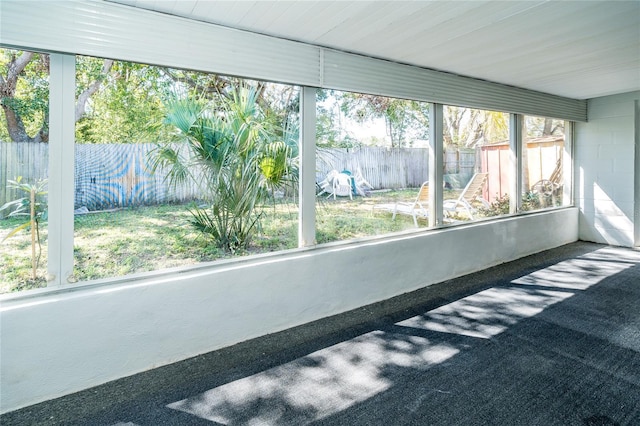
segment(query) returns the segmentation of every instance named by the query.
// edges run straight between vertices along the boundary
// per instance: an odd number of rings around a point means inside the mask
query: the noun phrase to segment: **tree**
[[[32,52],[6,49],[0,49],[0,103],[5,117],[4,128],[0,133],[1,137],[3,132],[11,140],[15,142],[48,142],[49,136],[49,55]],[[92,74],[93,79],[86,81],[85,85],[78,84],[77,102],[75,112],[76,122],[84,116],[88,99],[97,92],[113,66],[113,60],[104,59],[100,72]]]
[[[316,146],[320,148],[351,148],[359,144],[345,128],[344,124],[344,115],[341,110],[342,96],[342,92],[338,92],[330,89],[318,89],[316,93]]]
[[[5,119],[7,136],[14,142],[48,142],[48,79],[49,59],[48,55],[2,49],[0,65],[0,101]]]
[[[555,119],[533,116],[525,116],[526,134],[527,137],[540,137],[564,134],[564,121]]]
[[[239,87],[246,87],[251,89],[255,96],[256,103],[264,114],[263,119],[273,123],[275,129],[285,131],[297,130],[297,125],[291,126],[299,120],[299,88],[295,86],[245,79],[217,74],[186,70],[156,67],[165,80],[171,82],[172,92],[168,97],[177,96],[186,96],[210,101],[214,104],[221,105],[229,101],[233,101]],[[283,127],[281,123],[289,123],[288,128]],[[163,79],[158,77],[157,82]]]
[[[508,140],[508,116],[500,112],[467,108],[451,106],[446,106],[443,110],[444,128],[443,132],[444,146],[450,146],[472,148],[480,144],[485,144],[500,141]]]
[[[253,86],[256,96],[256,101],[259,106],[265,110],[273,110],[276,105],[272,102],[274,93],[277,98],[283,93],[292,93],[293,86],[283,85],[261,81],[241,79],[242,78],[210,73],[204,73],[196,71],[185,70],[160,67],[159,70],[162,74],[177,84],[181,84],[187,93],[191,96],[203,99],[216,100],[222,98],[229,100],[233,99],[233,94],[237,87],[243,85]],[[296,99],[291,98],[287,105],[297,104],[297,96]]]
[[[109,74],[105,74],[106,62],[98,58],[78,57],[76,77],[78,101],[76,107],[78,120],[76,128],[76,140],[80,143],[130,143],[155,142],[171,139],[171,129],[163,123],[166,113],[164,102],[176,89],[175,83],[163,74],[158,67],[129,62],[117,61],[112,63]],[[85,99],[89,90],[93,90],[82,111],[79,115],[81,100]],[[95,90],[96,82],[100,82],[98,90]]]
[[[372,95],[347,92],[341,92],[341,108],[344,114],[361,122],[377,118],[384,118],[388,135],[390,139],[392,147],[399,147],[412,146],[412,139],[426,139],[428,131],[428,103]]]

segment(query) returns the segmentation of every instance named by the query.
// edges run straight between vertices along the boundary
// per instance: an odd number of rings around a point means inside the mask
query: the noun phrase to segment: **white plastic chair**
[[[348,196],[351,200],[353,199],[352,192],[352,177],[348,175],[343,173],[339,173],[333,180],[332,189],[332,193],[335,201],[336,196]]]

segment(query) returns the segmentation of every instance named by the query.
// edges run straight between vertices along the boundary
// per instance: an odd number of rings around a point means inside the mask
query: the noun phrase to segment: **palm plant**
[[[189,154],[183,155],[172,145],[159,146],[155,153],[154,168],[163,167],[168,170],[167,177],[170,182],[177,183],[190,179],[200,185],[207,206],[194,206],[189,210],[192,214],[192,224],[205,235],[209,236],[218,247],[231,252],[248,247],[252,236],[256,231],[265,201],[274,188],[294,182],[292,160],[294,151],[281,128],[265,117],[257,102],[257,91],[249,87],[238,87],[228,99],[221,99],[215,104],[192,98],[171,101],[167,106],[167,123],[175,127],[188,148]]]

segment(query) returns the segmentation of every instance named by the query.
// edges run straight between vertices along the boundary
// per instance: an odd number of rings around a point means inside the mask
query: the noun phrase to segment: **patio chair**
[[[356,191],[360,196],[366,197],[366,190],[372,190],[373,186],[365,179],[362,173],[360,166],[358,166],[353,176],[355,184]]]
[[[443,205],[444,213],[449,215],[452,213],[457,213],[461,208],[468,216],[472,221],[474,218],[473,213],[477,211],[473,204],[480,202],[485,207],[490,207],[490,205],[482,196],[482,192],[488,179],[488,173],[476,173],[471,179],[456,200],[444,200]]]
[[[329,172],[326,176],[324,180],[323,180],[317,184],[321,190],[317,195],[318,196],[322,195],[325,193],[330,194],[327,198],[332,195],[333,187],[333,183],[335,179],[339,173],[338,171],[334,169]]]
[[[338,173],[334,178],[332,184],[332,194],[335,201],[336,196],[348,196],[352,201],[353,195],[352,177],[344,173]]]
[[[346,172],[339,172],[334,169],[329,172],[323,181],[322,181],[317,184],[321,190],[317,195],[318,196],[328,193],[327,199],[333,196],[334,200],[335,200],[337,196],[349,196],[351,200],[353,198],[354,178]]]
[[[402,214],[412,216],[415,227],[418,227],[417,218],[428,218],[429,208],[428,209],[429,195],[429,190],[428,181],[422,184],[418,193],[414,201],[412,202],[400,202],[375,205],[373,208],[387,211],[392,213],[392,220],[395,220],[397,214]]]

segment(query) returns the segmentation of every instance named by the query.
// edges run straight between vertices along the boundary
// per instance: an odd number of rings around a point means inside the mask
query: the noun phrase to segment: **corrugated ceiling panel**
[[[328,50],[324,50],[324,60],[323,87],[341,90],[396,97],[470,107],[535,115],[579,121],[586,121],[586,101],[565,98],[469,78],[446,73]]]
[[[329,88],[449,104],[582,121],[586,121],[586,101],[569,99],[459,76],[326,49],[315,46],[261,35],[101,1],[40,2],[36,8],[30,2],[2,1],[0,5],[2,20],[0,39],[4,45],[27,49],[72,53],[212,72],[287,83]],[[29,22],[28,26],[22,24],[26,18]]]
[[[319,47],[241,31],[119,5],[102,2],[39,2],[36,8],[30,2],[2,1],[0,5],[2,20],[0,39],[4,45],[41,50],[73,53],[196,70],[211,71],[218,73],[315,86],[319,84]],[[23,25],[26,18],[30,25]]]

